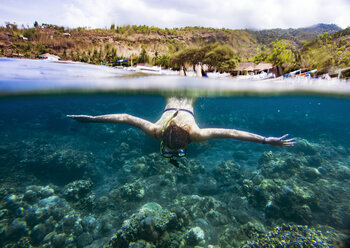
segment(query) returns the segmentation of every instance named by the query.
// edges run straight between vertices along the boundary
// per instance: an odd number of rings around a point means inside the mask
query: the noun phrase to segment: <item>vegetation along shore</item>
[[[210,69],[227,72],[231,72],[237,67],[239,62],[270,62],[283,73],[301,68],[310,69],[317,69],[318,73],[325,73],[350,66],[350,27],[342,29],[333,24],[318,24],[311,27],[295,29],[276,29],[255,31],[251,30],[238,30],[197,27],[190,27],[166,29],[146,26],[124,26],[120,27],[113,25],[104,29],[92,29],[80,27],[74,29],[48,24],[39,25],[36,21],[33,27],[20,27],[13,23],[6,23],[5,27],[0,27],[0,56],[13,57],[37,58],[44,53],[54,54],[65,60],[81,61],[94,64],[127,65],[131,62],[117,63],[119,59],[134,57],[134,63],[146,63],[163,67],[178,69],[183,65],[189,65],[201,62],[208,64]]]

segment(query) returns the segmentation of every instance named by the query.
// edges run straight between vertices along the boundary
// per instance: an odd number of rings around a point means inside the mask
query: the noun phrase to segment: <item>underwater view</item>
[[[243,82],[233,83],[234,79],[216,80],[163,76],[149,77],[103,66],[9,59],[1,58],[0,63],[0,204],[0,247],[218,247],[348,247],[350,231],[350,111],[349,82],[294,82],[298,87],[291,90],[289,80],[277,82],[279,91],[273,92],[273,82]],[[287,139],[295,139],[294,146],[273,146],[268,144],[268,138],[262,142],[252,142],[234,139],[213,139],[203,142],[189,142],[185,156],[176,157],[177,165],[166,158],[160,141],[151,137],[141,130],[125,123],[86,123],[66,117],[69,115],[101,115],[126,113],[155,123],[163,116],[167,101],[171,97],[194,100],[193,116],[201,129],[214,128],[236,129],[267,137],[279,137],[289,134]],[[162,133],[169,122],[175,117],[178,112],[167,117]],[[314,84],[323,84],[324,90],[312,89]],[[265,88],[256,88],[259,83]]]

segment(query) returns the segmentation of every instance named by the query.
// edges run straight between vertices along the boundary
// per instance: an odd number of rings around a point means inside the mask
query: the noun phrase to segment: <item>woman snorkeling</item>
[[[96,116],[82,115],[68,115],[66,116],[80,122],[125,123],[140,129],[148,135],[156,139],[161,140],[161,153],[164,157],[169,158],[171,163],[177,166],[176,158],[185,156],[187,145],[192,142],[201,142],[212,139],[220,139],[231,138],[244,141],[247,141],[276,146],[292,146],[296,143],[294,139],[286,139],[287,134],[280,137],[265,137],[252,133],[233,129],[211,128],[199,128],[194,118],[193,107],[196,101],[190,98],[174,97],[166,98],[166,105],[163,113],[160,119],[155,123],[150,122],[141,118],[126,114],[113,114]]]

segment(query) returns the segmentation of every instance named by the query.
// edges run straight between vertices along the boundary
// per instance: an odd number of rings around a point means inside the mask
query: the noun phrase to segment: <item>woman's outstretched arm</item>
[[[232,129],[209,128],[205,129],[200,129],[196,132],[191,135],[191,140],[195,142],[198,141],[203,141],[211,139],[220,139],[231,138],[244,141],[257,142],[255,143],[269,144],[275,146],[292,146],[296,143],[294,139],[285,139],[289,135],[287,134],[280,137],[266,137],[251,133],[243,131]]]
[[[138,117],[133,116],[128,114],[111,114],[107,115],[94,116],[84,115],[68,115],[66,116],[80,122],[89,122],[110,123],[125,123],[140,129],[148,135],[154,138],[159,139],[160,137],[161,128],[156,125],[153,123]]]

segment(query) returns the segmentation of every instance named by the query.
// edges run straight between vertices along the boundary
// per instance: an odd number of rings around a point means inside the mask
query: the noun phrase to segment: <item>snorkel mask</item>
[[[169,150],[164,147],[163,142],[161,142],[161,153],[163,157],[168,158],[180,158],[186,156],[187,151],[185,150],[187,149],[181,149],[173,151]]]
[[[165,148],[163,144],[163,142],[161,142],[161,152],[162,156],[168,160],[168,162],[169,162],[174,165],[174,166],[178,168],[179,166],[179,164],[177,160],[175,159],[180,158],[182,158],[186,156],[186,149],[180,149],[175,151],[171,151]]]
[[[164,147],[163,142],[161,142],[161,155],[177,168],[179,167],[179,164],[177,160],[175,159],[180,158],[182,158],[186,156],[186,149],[181,149],[173,151],[171,151],[169,150]]]

